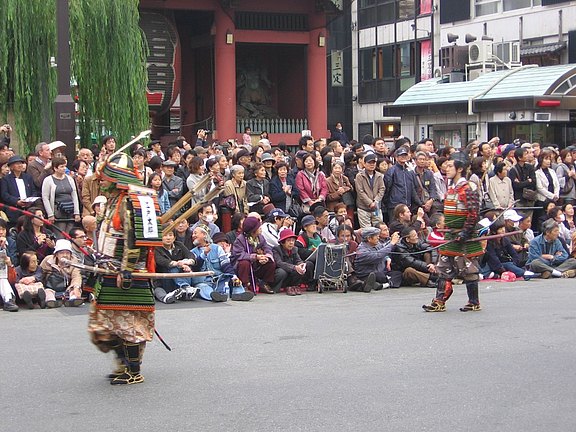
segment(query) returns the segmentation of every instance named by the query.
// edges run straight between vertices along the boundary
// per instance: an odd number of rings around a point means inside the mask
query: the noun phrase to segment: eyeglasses
[[[78,236],[74,237],[76,238],[85,238],[88,236],[86,235],[80,235]]]

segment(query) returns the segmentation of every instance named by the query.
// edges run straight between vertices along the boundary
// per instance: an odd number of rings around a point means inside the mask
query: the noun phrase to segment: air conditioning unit
[[[475,41],[469,44],[468,52],[468,56],[469,64],[474,64],[490,62],[492,61],[493,47],[493,42],[488,40],[482,40],[478,41]]]
[[[551,120],[551,113],[547,113],[537,112],[538,113],[534,113],[534,121],[537,122],[550,122]]]
[[[461,72],[465,70],[465,66],[468,60],[468,49],[466,46],[450,45],[451,46],[442,47],[440,50],[440,65],[443,74],[454,72]]]
[[[494,48],[494,52],[497,57],[505,63],[508,64],[520,63],[520,46],[519,42],[505,42],[501,43],[495,44]]]

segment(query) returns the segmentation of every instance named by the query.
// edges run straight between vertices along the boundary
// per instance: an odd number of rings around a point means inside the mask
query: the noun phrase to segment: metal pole
[[[70,47],[69,14],[69,0],[57,0],[56,8],[57,20],[57,44],[58,46],[57,59],[58,94],[54,102],[55,120],[55,137],[66,144],[65,154],[70,165],[76,157],[75,140],[75,104],[70,93],[70,62],[71,64]]]

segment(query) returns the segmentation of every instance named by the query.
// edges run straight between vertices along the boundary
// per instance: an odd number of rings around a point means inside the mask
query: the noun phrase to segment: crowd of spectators
[[[198,203],[198,214],[177,224],[173,232],[166,233],[155,253],[158,272],[214,271],[215,277],[182,278],[154,281],[155,299],[165,303],[197,299],[217,302],[251,300],[256,293],[298,295],[307,290],[316,290],[315,268],[321,243],[346,245],[345,272],[348,290],[367,292],[403,286],[435,287],[436,282],[435,247],[442,242],[443,219],[442,214],[447,185],[444,166],[456,149],[446,146],[438,149],[431,138],[413,144],[406,136],[391,140],[365,135],[360,142],[349,140],[340,126],[329,140],[303,136],[293,152],[284,142],[273,147],[267,134],[256,144],[211,141],[205,131],[199,130],[193,146],[183,136],[166,146],[154,139],[149,144],[135,143],[128,151],[144,185],[156,190],[161,214],[173,210],[174,218]],[[100,145],[80,149],[72,162],[64,158],[64,142],[39,143],[31,155],[17,155],[10,147],[9,131],[4,127],[0,147],[0,197],[5,206],[0,217],[0,293],[5,311],[18,311],[17,303],[30,307],[78,306],[89,291],[90,281],[64,264],[72,258],[83,262],[97,249],[99,225],[106,216],[107,194],[100,184],[100,165],[117,148],[115,137],[105,136]],[[525,277],[574,277],[576,270],[574,202],[576,198],[576,145],[563,148],[519,141],[503,145],[495,137],[487,142],[472,141],[458,151],[465,153],[469,162],[468,181],[479,194],[483,213],[495,238],[486,242],[481,272],[484,278]],[[183,204],[180,199],[189,192],[193,193]],[[205,197],[215,191],[215,198],[206,202]]]

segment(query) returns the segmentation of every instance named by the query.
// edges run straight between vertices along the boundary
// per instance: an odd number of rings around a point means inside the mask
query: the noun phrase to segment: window
[[[415,4],[414,0],[399,0],[398,3],[398,18],[401,20],[412,18],[414,18],[415,14]]]
[[[481,16],[485,15],[498,13],[501,0],[475,0],[475,8],[476,16]]]
[[[508,11],[542,5],[542,0],[475,0],[475,6],[476,16],[480,16],[485,15],[498,13],[502,11]]]
[[[400,20],[411,19],[415,17],[416,11],[416,1],[420,2],[420,0],[358,0],[358,25],[361,29],[394,22]]]

